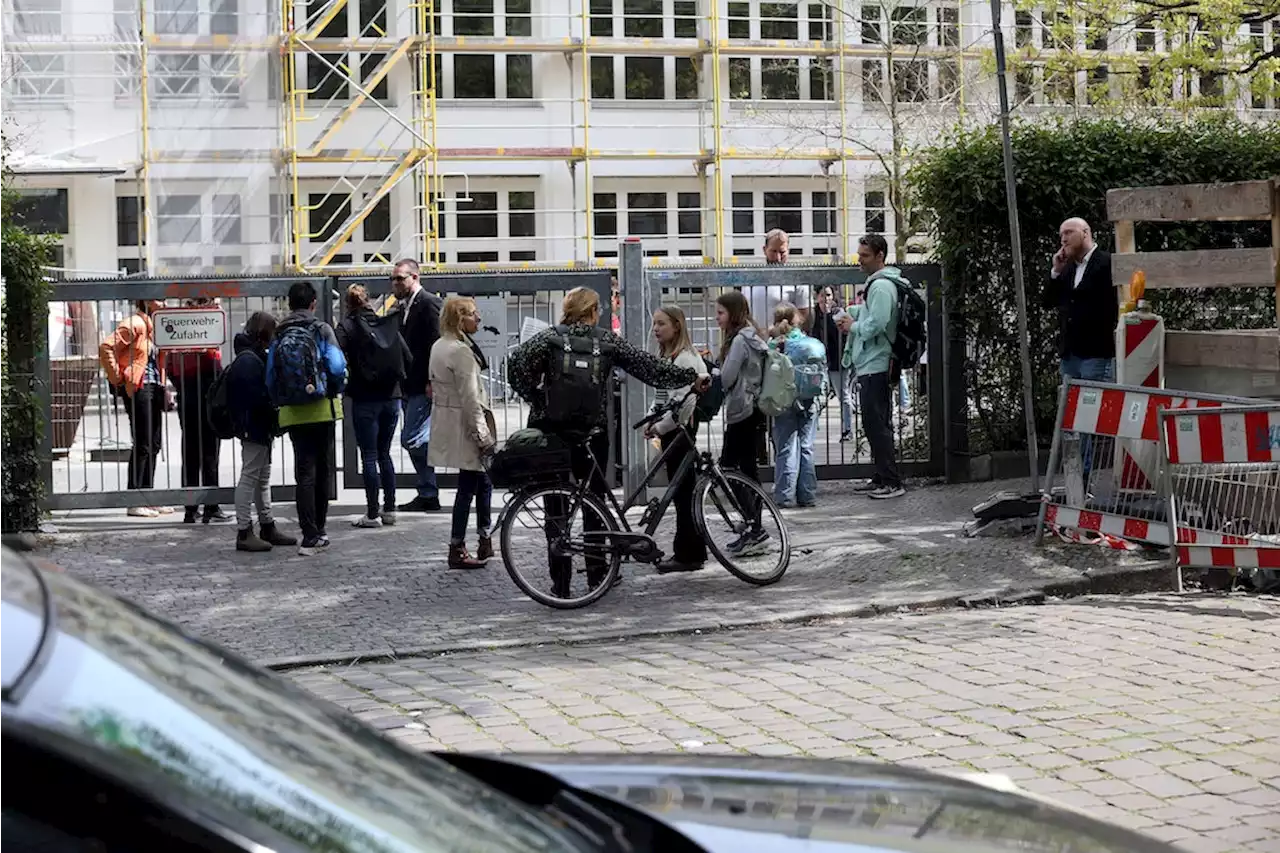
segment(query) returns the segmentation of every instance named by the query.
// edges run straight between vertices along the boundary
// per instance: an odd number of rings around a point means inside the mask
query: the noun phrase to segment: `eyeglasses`
[[[392,275],[390,278],[391,281],[399,283],[407,280],[413,277],[411,273],[406,275]]]

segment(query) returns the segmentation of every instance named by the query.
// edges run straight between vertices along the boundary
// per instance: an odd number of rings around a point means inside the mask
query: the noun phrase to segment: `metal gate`
[[[286,296],[292,284],[308,280],[318,292],[317,316],[327,320],[331,315],[331,279],[320,277],[266,277],[229,279],[162,279],[146,278],[58,281],[51,285],[47,357],[38,361],[36,384],[46,418],[41,451],[47,510],[232,503],[240,468],[239,442],[214,440],[205,418],[190,415],[198,409],[193,399],[181,400],[182,386],[177,385],[155,427],[158,432],[158,454],[150,488],[128,488],[137,399],[113,396],[98,362],[99,343],[114,330],[120,320],[132,314],[137,300],[163,300],[170,309],[198,300],[210,300],[225,313],[225,339],[218,348],[224,366],[232,361],[234,335],[253,311],[266,310],[281,318],[286,312]],[[272,500],[292,501],[294,489],[292,450],[287,441],[277,440],[272,448]],[[184,475],[182,460],[183,441],[198,449],[209,439],[217,458],[209,482],[193,467]]]
[[[621,243],[620,273],[624,336],[634,343],[651,340],[651,316],[663,304],[675,304],[685,312],[696,349],[716,351],[720,335],[715,322],[715,299],[726,289],[761,287],[807,288],[811,296],[817,288],[831,286],[842,304],[848,304],[867,277],[858,266],[785,264],[678,267],[646,264],[641,240],[632,238]],[[898,266],[914,285],[924,288],[928,310],[928,349],[920,369],[904,373],[904,383],[894,394],[895,447],[903,476],[941,476],[944,472],[943,349],[940,266],[908,264]],[[845,479],[870,477],[873,467],[853,392],[853,400],[831,399],[821,414],[815,451],[819,479]],[[648,455],[643,437],[634,432],[623,436],[626,483],[638,483],[643,476]],[[654,391],[633,379],[625,383],[624,425],[640,420],[654,401]],[[699,433],[709,449],[717,452],[722,437],[723,423],[718,419]],[[761,479],[772,480],[772,447],[769,465],[760,470]]]
[[[422,270],[419,280],[423,288],[442,297],[455,295],[475,298],[482,319],[476,341],[485,351],[490,366],[484,380],[496,422],[499,442],[525,425],[528,413],[526,404],[512,393],[507,384],[507,354],[522,342],[545,327],[558,323],[564,294],[573,288],[584,287],[597,291],[602,307],[610,304],[612,274],[604,268],[593,270],[550,270],[438,273]],[[359,284],[365,287],[378,309],[392,290],[388,276],[353,276],[334,279],[335,319],[340,322],[348,286]],[[350,408],[343,425],[343,487],[362,490],[364,483]],[[408,454],[399,443],[403,418],[398,423],[392,449],[397,488],[412,491],[417,480]],[[441,468],[437,472],[437,485],[448,489],[456,484],[456,472]],[[603,310],[601,324],[608,325],[611,314]]]

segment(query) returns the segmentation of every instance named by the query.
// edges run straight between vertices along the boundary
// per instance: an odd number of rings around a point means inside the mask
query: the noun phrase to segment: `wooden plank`
[[[1146,275],[1146,288],[1247,287],[1275,287],[1276,275],[1272,248],[1254,248],[1123,254],[1112,254],[1112,276],[1117,288],[1128,283],[1136,270],[1143,270]]]
[[[1114,222],[1116,254],[1131,254],[1136,252],[1134,222],[1130,220],[1122,220]],[[1123,279],[1112,279],[1116,288],[1118,302],[1123,306],[1130,299],[1130,278]]]
[[[1113,189],[1107,192],[1107,214],[1110,221],[1224,221],[1270,219],[1272,215],[1272,180],[1217,184],[1199,184]]]
[[[1280,372],[1280,330],[1274,329],[1256,330],[1204,331],[1166,331],[1165,350],[1166,364],[1177,366],[1232,368],[1265,372]]]
[[[1276,315],[1278,324],[1280,324],[1280,179],[1275,179],[1273,183],[1273,210],[1271,219],[1272,247],[1272,258],[1274,274],[1275,296]]]

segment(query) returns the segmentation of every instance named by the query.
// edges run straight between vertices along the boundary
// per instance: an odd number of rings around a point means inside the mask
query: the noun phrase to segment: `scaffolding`
[[[721,263],[758,251],[762,232],[777,224],[804,235],[792,247],[832,259],[850,255],[852,239],[865,230],[894,231],[884,172],[901,147],[873,93],[905,94],[912,144],[964,118],[989,119],[992,84],[984,65],[990,18],[983,0],[819,0],[804,3],[710,0],[284,0],[276,4],[226,4],[213,0],[114,0],[112,12],[77,8],[77,0],[6,0],[6,113],[85,158],[127,164],[129,175],[116,185],[119,259],[153,274],[378,271],[400,257],[417,257],[429,265],[616,265],[616,236],[668,237],[663,255]],[[71,107],[55,119],[43,107],[61,98]]]

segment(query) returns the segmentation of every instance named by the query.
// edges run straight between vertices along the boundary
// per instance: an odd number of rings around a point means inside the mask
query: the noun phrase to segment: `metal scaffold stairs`
[[[369,215],[381,200],[397,186],[430,153],[425,149],[419,148],[408,152],[382,180],[377,189],[369,194],[363,202],[329,239],[314,251],[306,264],[301,266],[304,271],[313,271],[324,267],[329,264],[342,247],[351,237],[355,230]]]
[[[395,64],[408,54],[414,43],[414,39],[403,39],[394,51],[385,55],[374,68],[361,82],[354,97],[346,103],[342,110],[331,118],[307,152],[306,156],[318,156],[324,148],[345,122],[349,120],[368,99],[370,93],[387,75]]]

